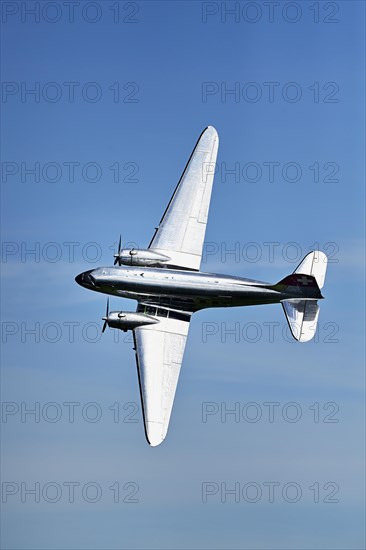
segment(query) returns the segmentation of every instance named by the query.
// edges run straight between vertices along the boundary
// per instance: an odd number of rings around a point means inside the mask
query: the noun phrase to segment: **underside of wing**
[[[168,428],[182,361],[189,328],[190,314],[161,308],[155,306],[139,304],[138,310],[154,316],[160,321],[156,324],[144,326],[137,328],[133,331],[144,421],[146,437],[151,446],[157,446],[165,439]]]
[[[199,270],[200,266],[209,208],[219,139],[215,128],[209,126],[202,133],[191,155],[158,227],[148,248],[171,258],[167,265],[195,270]]]

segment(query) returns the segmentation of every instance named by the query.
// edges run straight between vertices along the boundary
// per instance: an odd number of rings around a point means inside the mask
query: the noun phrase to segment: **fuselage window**
[[[168,317],[168,310],[164,309],[158,308],[157,313],[158,316],[163,317]]]
[[[156,315],[156,308],[151,306],[146,306],[145,309],[145,314],[151,315],[154,316]]]

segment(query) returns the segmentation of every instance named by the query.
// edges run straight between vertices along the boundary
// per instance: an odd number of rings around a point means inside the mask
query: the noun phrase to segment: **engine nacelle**
[[[113,328],[123,330],[123,331],[132,330],[140,326],[147,325],[155,324],[159,322],[157,318],[147,315],[143,313],[127,312],[119,311],[121,312],[110,312],[106,318],[104,319],[110,328]]]
[[[157,266],[162,266],[171,259],[170,257],[160,254],[148,249],[123,249],[118,253],[113,256],[118,260],[119,265],[123,264],[123,265],[152,267]]]

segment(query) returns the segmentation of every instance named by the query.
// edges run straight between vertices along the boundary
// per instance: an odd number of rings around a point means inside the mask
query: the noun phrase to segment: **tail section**
[[[282,306],[292,334],[295,339],[300,342],[306,342],[311,340],[315,335],[319,313],[319,307],[316,300],[309,299],[299,300],[293,299],[282,301]]]
[[[321,293],[315,277],[307,274],[296,274],[296,272],[291,275],[287,276],[272,287],[275,290],[282,293],[288,294],[289,298],[298,299],[304,298],[305,299],[322,299],[323,297]]]
[[[327,266],[327,256],[323,252],[319,251],[313,251],[306,255],[305,257],[296,269],[295,268],[294,274],[304,274],[309,275],[315,277],[317,283],[320,289],[323,288]]]
[[[312,339],[315,335],[319,313],[319,308],[317,300],[322,298],[320,290],[324,285],[327,263],[327,257],[323,252],[317,251],[313,251],[307,255],[296,269],[293,274],[287,277],[275,285],[276,287],[281,286],[281,290],[298,295],[282,301],[282,305],[292,334],[295,339],[301,342],[306,342]]]

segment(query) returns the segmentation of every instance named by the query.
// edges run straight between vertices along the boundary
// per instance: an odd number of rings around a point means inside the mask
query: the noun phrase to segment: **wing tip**
[[[145,433],[147,441],[151,447],[155,447],[160,445],[164,440],[165,436],[162,423],[147,421],[145,424]]]
[[[212,134],[214,136],[218,137],[218,133],[215,127],[211,125],[208,125],[204,130],[202,133],[202,134],[207,132],[208,133]]]

